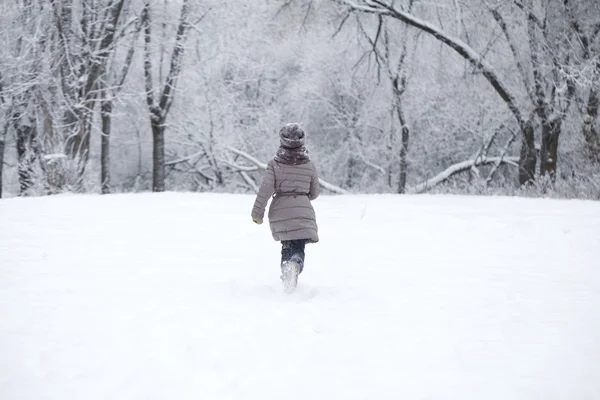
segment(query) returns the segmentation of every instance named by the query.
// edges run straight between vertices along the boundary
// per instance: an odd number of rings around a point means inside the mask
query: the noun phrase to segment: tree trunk
[[[535,141],[532,121],[531,120],[526,123],[526,125],[522,135],[522,143],[519,160],[519,184],[524,185],[533,182],[535,178],[535,170],[537,159],[535,147]]]
[[[583,129],[582,129],[590,159],[595,163],[600,163],[600,137],[594,125],[597,118],[600,101],[596,86],[591,88],[586,109],[586,114],[584,117]]]
[[[554,182],[556,177],[558,150],[558,144],[562,123],[562,118],[556,118],[543,124],[540,157],[540,173],[543,177],[548,174]]]
[[[4,127],[1,133],[0,134],[0,198],[2,198],[3,182],[3,170],[4,162],[5,146],[5,142],[9,125],[9,122],[7,122]]]
[[[357,164],[356,161],[355,157],[351,154],[348,159],[346,170],[347,170],[346,180],[345,184],[346,188],[351,189],[353,188],[354,184],[354,180],[356,164]]]
[[[165,140],[164,133],[165,129],[162,121],[152,121],[153,145],[153,192],[165,192]]]
[[[394,104],[396,113],[401,131],[401,142],[399,158],[399,174],[398,193],[400,194],[405,193],[406,187],[408,162],[407,161],[407,157],[410,132],[406,122],[402,105],[402,96],[406,87],[405,78],[400,79],[397,75],[392,81],[394,96]],[[399,73],[404,73],[401,70],[403,66],[403,61],[399,65]],[[402,60],[404,59],[405,49],[403,49]]]
[[[386,175],[387,184],[391,189],[393,186],[393,172],[394,156],[393,152],[394,144],[394,134],[395,136],[394,127],[394,122],[393,124],[394,116],[394,109],[393,106],[390,110],[390,116],[391,124],[387,144],[387,150],[390,158],[387,166],[386,171],[387,177]]]
[[[113,104],[112,103],[112,99],[102,100],[101,109],[102,130],[101,143],[101,190],[102,194],[107,194],[111,192],[110,173],[110,145],[111,123],[111,117]]]
[[[18,159],[18,175],[20,187],[20,196],[27,196],[29,189],[34,185],[34,176],[33,165],[35,161],[34,141],[35,129],[33,126],[24,125],[20,124],[20,119],[15,123],[16,135],[16,143]]]
[[[407,158],[409,139],[409,129],[405,124],[402,128],[402,133],[401,137],[402,141],[400,151],[400,161],[399,159],[400,169],[399,180],[398,193],[402,194],[406,192],[407,173],[408,163]]]

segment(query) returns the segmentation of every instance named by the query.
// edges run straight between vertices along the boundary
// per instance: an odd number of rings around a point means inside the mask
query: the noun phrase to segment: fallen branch
[[[255,165],[262,170],[266,170],[267,164],[262,162],[256,158],[249,154],[245,152],[230,146],[227,146],[227,149],[235,154],[240,156],[244,158],[248,161]],[[319,182],[322,187],[334,193],[341,194],[347,194],[349,192],[339,187],[329,183],[320,178],[319,177]]]
[[[449,167],[434,177],[407,189],[408,193],[423,193],[447,180],[455,174],[468,170],[475,166],[499,163],[504,163],[518,167],[519,157],[499,157],[481,158],[477,157],[477,158],[460,162]]]

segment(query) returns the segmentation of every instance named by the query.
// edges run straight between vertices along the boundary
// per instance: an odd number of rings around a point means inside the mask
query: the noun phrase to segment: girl
[[[315,243],[319,241],[315,212],[310,202],[319,196],[319,184],[316,167],[309,157],[308,152],[304,146],[305,140],[305,132],[296,122],[285,125],[279,132],[280,146],[274,158],[269,162],[251,213],[252,219],[256,224],[262,224],[266,206],[271,196],[273,196],[268,215],[270,227],[274,240],[281,241],[282,246],[281,255],[281,278],[287,292],[292,292],[296,288],[298,276],[304,269],[305,243]]]

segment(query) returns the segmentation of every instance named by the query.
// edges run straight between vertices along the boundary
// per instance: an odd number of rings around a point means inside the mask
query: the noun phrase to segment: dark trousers
[[[282,267],[285,261],[292,261],[296,262],[299,266],[299,272],[301,273],[303,269],[304,265],[305,253],[305,248],[306,240],[303,239],[301,240],[281,241],[282,246],[281,255],[282,255],[281,262]]]

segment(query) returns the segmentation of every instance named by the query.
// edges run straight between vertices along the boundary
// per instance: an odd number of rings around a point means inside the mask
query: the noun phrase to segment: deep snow
[[[600,399],[600,202],[445,196],[323,196],[315,201],[322,242],[307,246],[306,267],[295,294],[284,295],[279,280],[279,245],[272,240],[266,223],[257,227],[249,216],[254,196],[168,193],[100,196],[89,195],[0,200],[0,399],[197,399],[503,399]]]

